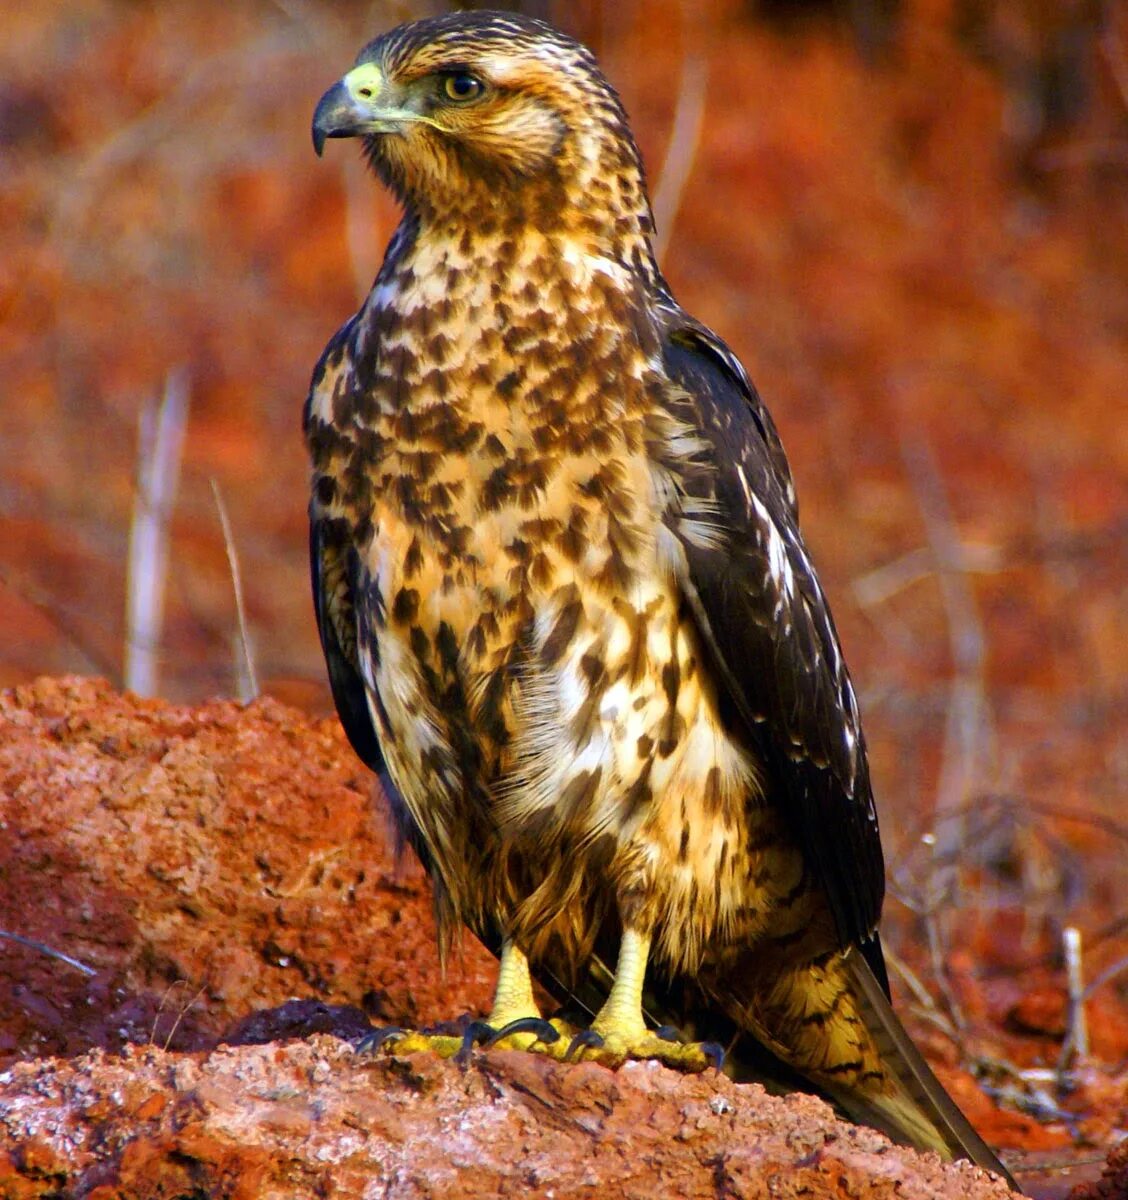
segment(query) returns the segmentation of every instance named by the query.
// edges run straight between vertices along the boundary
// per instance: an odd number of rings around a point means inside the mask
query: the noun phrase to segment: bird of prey
[[[791,472],[771,417],[732,350],[678,306],[656,264],[644,171],[620,101],[587,49],[543,22],[511,14],[471,12],[407,23],[372,41],[316,107],[312,135],[319,154],[327,138],[360,137],[372,168],[404,208],[368,299],[331,340],[314,372],[303,421],[312,462],[311,557],[316,615],[338,713],[357,753],[381,777],[403,837],[417,850],[432,879],[442,946],[463,922],[502,960],[490,1026],[522,1044],[557,1036],[537,1012],[530,973],[591,1017],[581,1054],[703,1060],[697,1045],[675,1046],[665,1025],[726,1047],[729,1072],[811,1085],[851,1116],[908,1143],[1002,1168],[934,1078],[892,1012],[877,927],[883,892],[883,860],[857,704],[830,612],[800,533]]]

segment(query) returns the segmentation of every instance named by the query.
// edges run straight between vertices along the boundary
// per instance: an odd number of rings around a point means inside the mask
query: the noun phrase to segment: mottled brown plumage
[[[790,473],[771,419],[731,351],[674,303],[650,251],[652,223],[641,164],[619,101],[587,50],[540,22],[499,14],[461,14],[405,25],[372,42],[317,108],[313,137],[364,136],[372,167],[404,203],[404,216],[366,303],[332,340],[315,372],[304,423],[314,466],[310,545],[317,613],[338,710],[357,751],[382,776],[402,830],[432,874],[443,940],[463,922],[503,957],[495,1019],[532,1015],[527,969],[595,1014],[594,1029],[625,1052],[648,1052],[643,1016],[726,1042],[733,1073],[803,1077],[854,1115],[911,1142],[997,1164],[941,1090],[892,1015],[876,928],[883,888],[881,852],[857,708],[828,609],[800,537]]]

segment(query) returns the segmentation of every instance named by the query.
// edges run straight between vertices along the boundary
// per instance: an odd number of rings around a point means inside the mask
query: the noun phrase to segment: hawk
[[[620,101],[586,48],[537,19],[477,11],[406,23],[371,42],[316,107],[312,139],[360,137],[374,172],[402,203],[403,215],[366,302],[331,340],[314,372],[303,423],[312,463],[311,558],[316,615],[337,710],[355,750],[381,778],[403,837],[417,850],[433,882],[441,946],[464,923],[501,959],[490,1027],[521,1044],[557,1037],[536,1009],[530,973],[591,1017],[580,1052],[689,1062],[699,1049],[670,1042],[667,1026],[725,1046],[733,1075],[808,1083],[850,1115],[910,1144],[1002,1168],[941,1088],[892,1012],[877,926],[883,895],[883,859],[858,707],[826,599],[800,534],[794,485],[775,425],[741,364],[719,337],[679,308],[656,264],[644,171]]]

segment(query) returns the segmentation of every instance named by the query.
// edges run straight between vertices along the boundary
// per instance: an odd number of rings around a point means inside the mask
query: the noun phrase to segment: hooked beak
[[[315,151],[320,157],[327,138],[340,138],[399,131],[405,121],[415,116],[389,103],[388,86],[379,67],[372,63],[364,63],[356,67],[330,88],[321,98],[314,113],[312,125],[312,138]]]

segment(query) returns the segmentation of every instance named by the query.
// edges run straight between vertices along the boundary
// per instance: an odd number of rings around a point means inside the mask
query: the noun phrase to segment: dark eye
[[[485,90],[485,85],[476,77],[466,72],[458,72],[444,77],[442,88],[445,97],[454,102],[465,103],[479,98]]]

